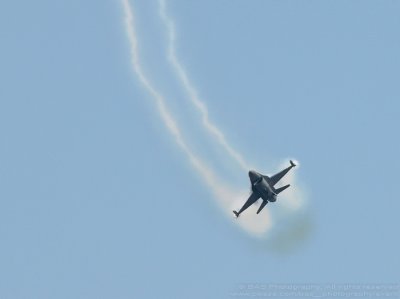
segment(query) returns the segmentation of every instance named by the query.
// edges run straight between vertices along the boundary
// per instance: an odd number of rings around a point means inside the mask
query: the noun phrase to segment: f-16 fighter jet
[[[261,204],[257,212],[258,215],[268,202],[275,202],[277,198],[277,195],[286,189],[291,185],[289,184],[284,186],[276,189],[274,187],[288,172],[291,169],[297,165],[290,159],[290,166],[276,174],[270,177],[261,174],[253,170],[249,171],[249,176],[251,184],[251,188],[252,192],[250,196],[239,212],[233,211],[237,218],[245,210],[253,204],[260,198],[264,201]]]

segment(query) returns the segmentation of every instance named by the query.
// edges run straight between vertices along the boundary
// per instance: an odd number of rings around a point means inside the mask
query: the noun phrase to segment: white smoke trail
[[[207,107],[205,103],[199,98],[198,93],[189,78],[183,66],[178,59],[175,50],[175,42],[176,36],[174,22],[168,15],[166,11],[166,4],[165,0],[159,0],[159,13],[167,29],[168,41],[168,59],[172,65],[189,97],[190,100],[200,113],[202,118],[203,125],[215,139],[226,151],[240,166],[243,170],[247,171],[251,168],[248,162],[246,162],[242,156],[229,144],[224,135],[218,127],[210,121]]]
[[[242,169],[246,171],[252,168],[234,148],[229,144],[221,130],[214,124],[209,119],[208,111],[205,103],[199,98],[197,90],[191,82],[183,65],[179,60],[176,51],[176,34],[174,20],[168,15],[166,7],[166,0],[158,0],[159,8],[159,14],[166,28],[168,45],[167,46],[167,57],[177,75],[180,82],[187,93],[190,101],[199,111],[202,118],[202,123],[205,128],[217,142],[227,153],[236,162],[240,165]],[[291,187],[280,195],[279,201],[281,204],[274,208],[274,213],[267,216],[271,221],[269,225],[273,222],[288,219],[305,208],[305,204],[304,193],[299,186],[296,181],[294,172],[291,172],[281,180],[281,185],[291,184]],[[247,194],[242,192],[235,205],[236,208],[242,205]],[[279,166],[279,170],[287,167],[287,160]],[[269,213],[269,209],[264,209],[263,213]],[[251,214],[251,210],[245,215]],[[256,221],[260,221],[259,217]]]
[[[196,155],[191,150],[182,134],[180,129],[175,119],[168,109],[165,101],[163,97],[154,87],[144,72],[141,65],[138,52],[138,45],[137,36],[135,31],[133,10],[129,0],[122,0],[123,8],[125,19],[125,27],[131,50],[131,60],[133,69],[137,76],[141,84],[149,93],[154,100],[160,116],[165,126],[173,137],[175,142],[182,150],[186,155],[193,167],[212,191],[214,195],[219,201],[225,211],[231,215],[232,207],[238,198],[242,199],[242,195],[234,192],[222,184],[222,180]],[[251,217],[241,217],[239,223],[242,228],[254,235],[261,236],[270,228],[271,224],[270,219],[267,214],[262,219]]]

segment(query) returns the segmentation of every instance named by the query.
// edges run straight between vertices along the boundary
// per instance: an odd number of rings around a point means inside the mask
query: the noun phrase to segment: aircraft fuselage
[[[257,192],[263,200],[267,200],[273,202],[276,200],[276,195],[271,187],[261,174],[257,172],[252,170],[253,171],[249,171],[249,175],[252,185],[252,190],[253,192]]]

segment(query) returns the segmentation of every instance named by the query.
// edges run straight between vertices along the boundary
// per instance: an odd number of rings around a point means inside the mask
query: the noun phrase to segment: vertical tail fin
[[[290,187],[290,184],[286,185],[277,189],[275,189],[275,193],[278,194],[280,193],[289,187]]]

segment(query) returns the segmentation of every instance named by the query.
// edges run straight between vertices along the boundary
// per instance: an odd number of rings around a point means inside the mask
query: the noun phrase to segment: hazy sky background
[[[398,176],[400,168],[399,152],[400,40],[399,1],[186,1],[169,0],[166,8],[175,21],[177,33],[177,52],[209,110],[210,116],[244,157],[263,171],[276,171],[283,159],[294,157],[302,163],[296,174],[309,199],[303,239],[289,248],[253,238],[237,228],[221,211],[211,194],[163,126],[148,93],[139,83],[130,65],[130,51],[123,22],[122,4],[118,1],[5,1],[0,4],[0,138],[0,298],[227,298],[239,283],[398,283],[400,265]],[[166,40],[165,29],[158,13],[158,2],[133,0],[142,66],[154,84],[164,95],[194,149],[233,184],[248,189],[248,178],[207,136],[199,124],[199,116],[189,104],[165,56]]]

